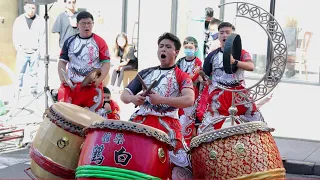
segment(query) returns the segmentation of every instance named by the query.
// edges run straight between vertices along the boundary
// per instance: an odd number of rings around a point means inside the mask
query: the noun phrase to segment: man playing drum
[[[99,36],[93,33],[92,32],[94,21],[93,16],[88,12],[84,11],[77,14],[77,26],[80,33],[69,37],[64,43],[60,56],[60,60],[58,64],[58,71],[61,84],[58,95],[58,100],[61,101],[71,103],[89,109],[93,112],[97,112],[103,105],[103,97],[102,82],[108,73],[110,66],[110,57],[108,47],[105,41]],[[97,78],[93,79],[93,83],[81,88],[81,83],[89,73],[95,69],[98,69],[101,68],[101,75]],[[71,86],[69,81],[66,85],[66,78],[64,74],[68,63],[68,76],[71,81]]]
[[[158,49],[157,54],[160,61],[160,66],[152,67],[142,70],[138,74],[125,89],[121,96],[122,101],[127,104],[132,103],[140,107],[140,109],[133,114],[131,118],[131,121],[153,127],[161,130],[167,133],[174,148],[174,150],[169,152],[171,162],[178,166],[173,168],[173,179],[176,173],[183,171],[186,174],[191,174],[191,171],[187,169],[190,165],[190,160],[189,156],[186,152],[188,148],[185,143],[181,131],[181,126],[179,122],[178,111],[179,108],[186,108],[192,106],[194,102],[194,94],[192,81],[188,74],[179,69],[175,64],[175,60],[181,47],[181,43],[177,36],[170,33],[166,33],[158,38]],[[138,93],[144,89],[149,89],[143,93]],[[150,92],[150,85],[152,89]]]
[[[220,119],[218,117],[229,116],[228,110],[231,106],[232,98],[232,92],[220,89],[216,86],[221,86],[228,89],[240,90],[245,88],[244,75],[244,71],[254,71],[254,66],[250,54],[244,50],[242,50],[240,59],[235,59],[231,54],[230,61],[231,67],[236,70],[230,74],[226,73],[223,66],[223,53],[225,45],[225,42],[229,35],[235,31],[235,27],[229,22],[223,22],[218,27],[219,35],[218,33],[218,38],[221,44],[221,47],[208,54],[204,62],[203,69],[204,73],[212,79],[202,83],[207,85],[204,89],[201,96],[202,100],[200,100],[201,103],[198,107],[206,108],[205,112],[202,119],[202,122],[198,129],[198,134],[200,134],[225,127],[227,123],[225,118]],[[238,111],[236,115],[245,122],[256,121],[263,121],[263,117],[256,107],[255,103],[249,103],[249,104],[237,106]],[[200,82],[204,79],[200,78]]]

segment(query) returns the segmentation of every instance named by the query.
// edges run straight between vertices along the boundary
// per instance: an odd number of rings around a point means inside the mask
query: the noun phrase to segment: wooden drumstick
[[[142,78],[138,73],[137,76],[139,80],[142,85],[143,90],[147,90],[148,89],[145,83]]]
[[[145,97],[149,94],[151,93],[152,88],[154,88],[156,86],[157,80],[153,82],[150,86],[142,95],[144,97]],[[139,106],[137,105],[134,107],[136,108]]]
[[[153,87],[154,88],[156,86],[157,80],[153,82],[148,89],[144,92],[142,96],[145,97],[149,94],[150,94],[150,93]]]

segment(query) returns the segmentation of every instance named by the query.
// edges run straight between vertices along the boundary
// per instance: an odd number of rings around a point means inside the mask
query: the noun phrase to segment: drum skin
[[[285,179],[285,172],[279,151],[273,138],[270,132],[266,131],[256,131],[254,132],[235,135],[209,142],[201,143],[199,146],[192,148],[191,152],[193,171],[193,175],[195,179],[237,179],[241,180],[248,179]]]
[[[74,179],[76,170],[80,154],[80,148],[84,141],[84,137],[82,137],[78,134],[74,132],[73,133],[69,132],[67,128],[60,124],[61,128],[53,122],[58,119],[49,115],[48,109],[45,114],[43,122],[38,130],[30,150],[31,162],[31,172],[39,179]],[[103,118],[87,110],[77,106],[59,102],[50,107],[51,111],[57,112],[64,121],[70,124],[75,125],[80,129],[90,126],[94,121],[103,121]],[[65,146],[61,143],[62,138],[66,142]],[[42,155],[36,156],[37,152]],[[57,169],[57,166],[62,167]]]
[[[78,167],[88,165],[110,167],[124,169],[142,173],[163,179],[171,177],[170,165],[168,149],[170,146],[166,143],[158,140],[151,136],[147,136],[146,134],[114,129],[102,128],[98,128],[94,129],[90,129],[87,134],[85,142],[82,148],[81,155],[79,161]],[[99,178],[78,177],[79,180],[96,180]],[[97,156],[97,152],[98,148],[102,155]],[[130,123],[124,121],[118,120],[118,123]],[[148,126],[139,124],[139,126],[144,126],[148,129]],[[159,152],[162,152],[164,156],[160,156]],[[112,121],[111,119],[106,121]]]

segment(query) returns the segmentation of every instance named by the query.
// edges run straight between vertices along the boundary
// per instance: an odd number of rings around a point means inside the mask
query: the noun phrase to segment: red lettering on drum
[[[103,153],[102,155],[104,149],[104,145],[102,144],[103,145],[98,145],[98,144],[94,146],[92,150],[92,152],[90,156],[90,160],[92,164],[92,162],[95,163],[97,165],[101,165],[103,163],[104,159]]]
[[[129,162],[132,157],[132,155],[128,152],[126,152],[126,149],[122,146],[120,150],[117,151],[116,149],[114,152],[114,159],[116,164],[119,164],[123,166],[126,166]]]

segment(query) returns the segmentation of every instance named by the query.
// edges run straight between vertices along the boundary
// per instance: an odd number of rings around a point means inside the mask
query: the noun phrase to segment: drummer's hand
[[[159,104],[163,104],[162,101],[163,103],[163,99],[164,97],[159,95],[159,94],[154,91],[150,91],[152,92],[148,95],[149,97],[150,103],[154,104],[155,105]]]
[[[111,111],[111,107],[109,103],[105,103],[104,108],[105,110],[110,111]]]
[[[61,77],[63,78],[59,77],[61,85],[66,85],[66,82],[63,77]]]
[[[236,60],[234,58],[232,54],[230,56],[230,64],[234,64]]]
[[[202,76],[199,76],[198,79],[199,82],[204,85],[205,81],[203,80]]]
[[[71,26],[73,27],[77,27],[77,22],[76,18],[73,18],[69,17],[69,21]]]
[[[146,98],[147,97],[144,97],[140,94],[136,94],[138,95],[132,96],[131,102],[137,106],[139,106],[143,104],[145,102]]]
[[[93,81],[96,87],[98,87],[102,82],[103,80],[100,76],[99,78],[95,78]]]
[[[205,82],[202,77],[203,76],[199,76],[198,79],[200,83],[204,86],[211,84],[211,80],[209,79],[208,78]]]

